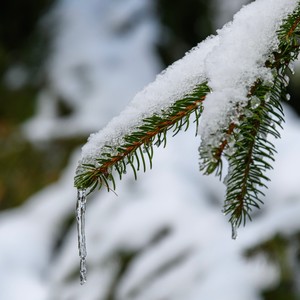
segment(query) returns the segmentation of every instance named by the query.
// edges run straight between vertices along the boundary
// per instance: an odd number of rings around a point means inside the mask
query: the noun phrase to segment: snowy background
[[[0,212],[0,300],[7,300],[171,300],[194,300],[198,299],[227,300],[250,300],[271,299],[266,291],[276,290],[279,298],[281,288],[287,300],[299,299],[300,273],[300,193],[298,172],[300,168],[299,149],[300,123],[294,112],[286,108],[286,124],[280,141],[276,141],[278,153],[263,208],[255,214],[253,222],[240,230],[237,241],[230,240],[231,230],[228,221],[221,213],[224,190],[223,184],[216,179],[202,176],[198,170],[198,152],[199,138],[195,138],[192,126],[188,132],[178,134],[175,139],[170,138],[166,149],[157,149],[154,156],[153,169],[145,174],[139,174],[139,180],[135,182],[131,173],[117,184],[117,196],[106,191],[96,192],[89,198],[86,217],[88,257],[88,282],[82,287],[79,283],[79,263],[74,216],[76,192],[73,186],[74,171],[80,155],[80,149],[73,150],[66,167],[57,181],[33,195],[20,207]],[[108,0],[59,0],[42,21],[43,27],[52,27],[51,52],[43,62],[48,84],[39,91],[35,116],[19,125],[24,137],[37,147],[43,147],[53,140],[87,135],[102,128],[113,116],[118,114],[141,88],[154,79],[164,66],[155,48],[164,29],[160,23],[153,1],[141,0],[112,1]],[[215,1],[215,28],[222,26],[246,1]],[[26,74],[15,68],[6,74],[6,84],[16,87]],[[67,116],[60,115],[58,107],[61,100],[73,112]]]

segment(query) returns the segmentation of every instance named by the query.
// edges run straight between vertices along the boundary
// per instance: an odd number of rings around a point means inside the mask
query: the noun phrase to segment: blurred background
[[[76,199],[73,178],[81,147],[91,132],[97,131],[121,111],[137,92],[154,79],[158,73],[231,19],[236,11],[251,1],[243,0],[172,0],[46,0],[34,1],[4,0],[0,12],[0,250],[0,300],[197,300],[202,299],[219,300],[300,300],[300,192],[299,177],[300,161],[298,151],[300,144],[299,70],[292,78],[290,87],[291,101],[285,105],[286,122],[281,141],[275,141],[278,152],[274,169],[269,175],[272,179],[261,210],[254,212],[254,221],[239,230],[239,238],[235,241],[231,240],[231,230],[227,219],[221,212],[225,186],[215,178],[208,178],[198,173],[198,153],[199,137],[194,137],[194,127],[170,140],[166,149],[156,149],[152,170],[140,175],[136,183],[131,173],[118,184],[117,195],[103,191],[94,193],[88,200],[86,222],[88,254],[88,282],[82,287],[79,283],[79,264],[74,212]]]

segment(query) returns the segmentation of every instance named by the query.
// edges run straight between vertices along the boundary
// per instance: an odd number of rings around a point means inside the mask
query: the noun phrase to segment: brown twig
[[[108,169],[137,149],[141,146],[150,142],[153,137],[162,132],[173,126],[177,122],[184,117],[191,113],[197,108],[199,104],[203,102],[205,98],[205,95],[192,104],[188,106],[183,110],[170,117],[168,120],[165,120],[157,125],[155,129],[146,133],[139,141],[135,142],[130,146],[127,147],[123,152],[116,155],[111,158],[101,166],[93,170],[93,175],[94,179],[98,179],[98,174],[109,174]]]

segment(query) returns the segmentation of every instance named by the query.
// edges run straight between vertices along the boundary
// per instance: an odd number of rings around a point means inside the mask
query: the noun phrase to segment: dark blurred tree
[[[168,65],[182,57],[185,52],[189,50],[212,33],[214,27],[212,21],[213,9],[211,1],[201,0],[189,0],[185,1],[177,0],[172,1],[164,0],[156,0],[157,8],[157,12],[163,28],[159,40],[159,44],[157,45],[159,53],[165,65]]]
[[[53,1],[54,0],[42,0],[38,1],[30,0],[26,1],[14,0],[5,0],[1,2],[1,9],[0,14],[1,24],[0,35],[2,48],[14,55],[14,59],[24,57],[24,49],[31,48],[33,42],[31,38],[36,33],[37,25],[40,20],[42,15],[48,10]]]
[[[32,0],[23,1],[17,0],[5,0],[1,2],[0,21],[0,126],[0,210],[12,207],[23,203],[30,195],[58,178],[60,170],[66,162],[70,151],[77,145],[79,141],[57,141],[39,148],[35,147],[22,136],[19,126],[22,122],[32,116],[34,112],[38,92],[45,84],[43,69],[43,64],[48,52],[50,30],[43,27],[43,18],[56,0],[42,0],[38,1]]]
[[[39,24],[41,18],[53,2],[53,0],[42,0],[38,1],[30,0],[26,1],[14,0],[6,0],[1,3],[0,18],[0,75],[2,79],[0,83],[0,95],[2,104],[0,108],[0,117],[10,122],[15,123],[22,121],[28,117],[33,113],[36,92],[39,87],[37,80],[37,74],[40,69],[43,59],[46,54],[46,42],[45,33],[40,30]],[[26,72],[29,79],[22,85],[15,87],[8,86],[4,78],[9,70],[16,66],[22,68]]]

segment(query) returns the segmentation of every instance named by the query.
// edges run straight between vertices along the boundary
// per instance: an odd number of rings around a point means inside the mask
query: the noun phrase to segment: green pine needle
[[[236,228],[250,219],[253,208],[259,208],[262,203],[263,190],[267,188],[268,177],[264,174],[272,168],[276,151],[273,144],[268,140],[269,136],[280,138],[280,128],[283,121],[283,112],[280,102],[286,98],[286,87],[288,83],[286,73],[293,68],[289,65],[299,56],[300,34],[300,3],[296,10],[283,21],[281,26],[277,33],[279,41],[278,49],[269,55],[264,65],[271,69],[275,80],[271,83],[264,82],[258,78],[249,90],[248,97],[248,105],[244,106],[237,104],[236,110],[238,118],[225,129],[220,129],[223,137],[216,146],[208,145],[201,145],[199,149],[201,165],[200,169],[207,175],[214,173],[221,178],[222,174],[223,158],[228,159],[229,169],[224,181],[227,187],[224,209],[224,213],[230,215],[230,221],[233,227],[233,238],[236,234]],[[75,186],[79,189],[87,189],[89,193],[98,188],[105,187],[108,191],[115,190],[115,173],[121,180],[129,165],[136,180],[138,171],[151,169],[154,151],[154,147],[166,146],[168,132],[173,130],[173,137],[181,130],[187,130],[190,125],[192,115],[197,128],[203,108],[202,104],[210,88],[206,82],[196,86],[194,90],[182,99],[178,100],[169,108],[142,120],[142,125],[138,126],[133,132],[123,137],[123,142],[119,145],[108,144],[99,149],[101,154],[94,163],[80,164],[75,177]]]
[[[110,145],[104,146],[101,157],[97,159],[95,164],[84,164],[80,165],[75,178],[75,187],[82,189],[88,189],[89,193],[98,187],[99,189],[104,185],[108,190],[115,189],[114,172],[116,170],[121,180],[123,175],[127,173],[127,166],[130,166],[134,174],[135,179],[137,179],[137,171],[139,171],[141,166],[144,171],[146,171],[146,161],[149,161],[149,168],[152,169],[152,161],[154,152],[153,148],[154,144],[158,147],[162,145],[165,147],[167,140],[167,132],[173,129],[173,137],[181,130],[185,131],[189,128],[191,116],[194,114],[196,126],[197,128],[202,109],[202,103],[205,98],[206,94],[210,91],[206,82],[196,87],[192,93],[177,101],[166,111],[162,111],[160,115],[156,114],[142,120],[142,124],[134,131],[130,134],[124,137],[124,144],[114,147]],[[111,186],[110,182],[114,183]]]

